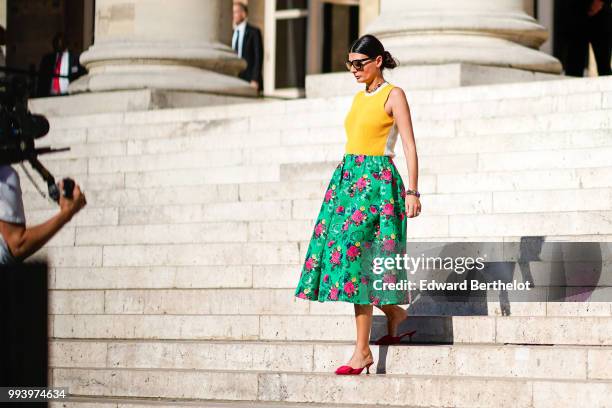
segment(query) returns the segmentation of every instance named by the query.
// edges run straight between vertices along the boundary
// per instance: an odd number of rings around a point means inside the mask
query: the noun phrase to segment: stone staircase
[[[50,384],[68,387],[72,397],[51,407],[97,408],[142,407],[434,407],[612,407],[612,302],[511,302],[511,315],[502,315],[499,303],[443,309],[413,308],[404,328],[417,328],[412,345],[372,346],[377,374],[350,377],[333,375],[334,368],[349,359],[355,332],[352,304],[309,302],[292,297],[326,183],[343,152],[344,136],[342,124],[351,96],[213,107],[51,118],[52,131],[39,145],[71,146],[71,151],[42,157],[56,177],[73,176],[87,194],[88,205],[36,257],[49,259]],[[603,77],[407,92],[419,153],[422,215],[408,221],[408,241],[489,240],[515,241],[524,236],[543,236],[552,241],[612,241],[612,78]],[[29,223],[41,222],[57,210],[40,197],[19,167]],[[385,333],[384,315],[376,308],[372,339]],[[407,177],[400,141],[396,166]]]

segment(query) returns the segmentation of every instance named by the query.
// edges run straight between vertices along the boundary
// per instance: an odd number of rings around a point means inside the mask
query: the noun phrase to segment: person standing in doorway
[[[54,51],[43,56],[40,63],[38,77],[37,97],[58,96],[68,94],[68,87],[69,83],[85,73],[84,69],[79,63],[78,55],[68,50],[64,38],[63,33],[57,33],[52,40],[53,49]]]
[[[6,63],[4,51],[3,51],[2,47],[6,45],[6,32],[4,27],[0,25],[0,67],[4,68],[6,67]],[[5,77],[5,73],[4,71],[0,71],[0,78],[1,78]]]
[[[569,8],[568,13],[569,20],[568,25],[568,50],[565,75],[583,77],[588,56],[589,42],[592,46],[599,76],[612,75],[611,61],[612,57],[612,0],[573,0],[568,3]]]
[[[234,30],[232,40],[232,47],[239,56],[247,61],[247,65],[246,69],[240,72],[238,76],[243,79],[250,82],[248,83],[259,92],[263,90],[263,78],[262,74],[263,58],[263,44],[261,32],[258,28],[248,23],[247,19],[248,13],[248,7],[242,2],[237,1],[233,3],[233,26]]]

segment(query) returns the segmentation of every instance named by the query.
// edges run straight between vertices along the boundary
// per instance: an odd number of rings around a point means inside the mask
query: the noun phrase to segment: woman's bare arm
[[[406,158],[409,178],[408,185],[408,189],[414,190],[418,190],[418,158],[411,117],[410,110],[405,93],[400,87],[394,87],[389,94],[389,104],[401,138],[403,150]],[[407,195],[406,201],[408,218],[415,216],[420,212],[421,206],[419,199],[413,195]]]

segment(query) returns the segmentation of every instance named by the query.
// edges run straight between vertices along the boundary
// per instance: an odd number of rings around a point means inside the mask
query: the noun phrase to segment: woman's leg
[[[391,336],[397,336],[397,329],[400,323],[408,317],[407,311],[398,305],[385,305],[381,306],[376,306],[384,312],[387,318],[387,322],[388,334]]]
[[[357,339],[354,353],[349,361],[348,365],[354,368],[360,368],[373,361],[373,356],[369,344],[369,340],[372,323],[372,319],[373,309],[372,305],[364,305],[354,304],[355,313],[355,317],[357,333]]]

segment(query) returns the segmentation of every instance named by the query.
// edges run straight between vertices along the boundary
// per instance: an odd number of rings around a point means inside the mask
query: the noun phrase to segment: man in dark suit
[[[612,0],[565,0],[568,7],[567,17],[568,51],[565,67],[565,75],[582,77],[588,56],[588,45],[591,43],[595,57],[599,76],[612,75],[611,61],[612,57]]]
[[[240,57],[247,61],[247,65],[246,69],[240,72],[238,76],[243,79],[249,81],[252,87],[258,89],[258,92],[263,90],[263,78],[262,74],[263,56],[263,45],[262,36],[260,30],[247,22],[248,9],[246,5],[237,1],[233,3],[233,20],[234,32],[232,38],[232,47]]]
[[[54,51],[43,56],[40,63],[37,84],[37,96],[42,97],[64,95],[68,93],[68,84],[72,81],[85,73],[84,69],[79,63],[78,55],[68,50],[65,44],[64,38],[62,33],[58,33],[54,37],[52,42]]]

